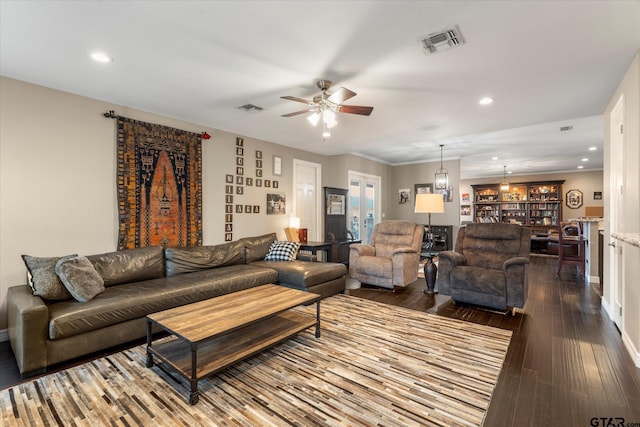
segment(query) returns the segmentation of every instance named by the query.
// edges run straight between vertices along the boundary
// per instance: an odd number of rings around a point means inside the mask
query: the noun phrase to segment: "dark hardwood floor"
[[[513,331],[510,347],[485,420],[485,426],[587,426],[620,425],[616,418],[624,418],[624,425],[640,426],[640,369],[635,367],[622,342],[619,332],[601,308],[599,289],[579,281],[575,272],[565,268],[560,279],[555,277],[555,258],[532,257],[529,279],[530,285],[529,297],[525,309],[513,316],[487,311],[468,305],[454,304],[444,295],[429,296],[423,293],[424,283],[422,278],[401,292],[362,288],[348,290],[348,294],[386,303]],[[21,382],[9,344],[0,342],[0,390]],[[84,362],[86,358],[56,367],[60,369]],[[597,423],[592,422],[591,418],[598,418]],[[107,352],[92,356],[103,356]]]

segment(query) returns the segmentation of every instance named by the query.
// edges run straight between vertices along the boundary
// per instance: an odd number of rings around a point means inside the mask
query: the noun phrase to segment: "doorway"
[[[362,240],[363,243],[369,243],[372,231],[375,224],[380,222],[381,212],[381,176],[371,175],[349,170],[348,172],[349,190],[349,199],[348,208],[347,227],[351,232],[355,240]]]
[[[306,228],[308,239],[312,241],[323,241],[323,233],[319,224],[319,218],[321,218],[321,209],[322,203],[320,191],[318,191],[319,185],[321,181],[321,165],[316,163],[294,159],[293,164],[294,186],[294,207],[293,216],[300,219],[300,228]]]

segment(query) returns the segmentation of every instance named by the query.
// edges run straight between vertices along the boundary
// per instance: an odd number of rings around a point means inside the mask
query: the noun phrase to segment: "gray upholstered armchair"
[[[530,247],[531,229],[514,224],[497,224],[473,223],[460,228],[455,245],[455,251],[445,251],[439,253],[437,286],[440,293],[448,295],[455,301],[469,303],[505,311],[509,308],[523,308],[526,301],[528,290],[528,270]]]
[[[350,277],[363,283],[392,289],[396,287],[403,287],[417,280],[420,252],[424,230],[423,225],[402,221],[384,221],[374,226],[369,244],[354,244],[350,245],[349,270]]]

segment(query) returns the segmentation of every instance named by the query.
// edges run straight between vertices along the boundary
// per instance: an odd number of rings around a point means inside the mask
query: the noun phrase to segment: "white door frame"
[[[624,123],[625,103],[623,94],[619,98],[609,116],[610,132],[610,159],[609,168],[610,172],[609,189],[609,234],[624,232],[623,215],[625,163],[624,158]],[[609,316],[620,330],[624,330],[622,311],[624,304],[624,284],[622,243],[614,240],[609,243],[609,282],[608,286],[609,292]]]
[[[297,190],[298,182],[296,182],[297,174],[297,168],[300,166],[310,167],[315,169],[316,173],[316,179],[315,192],[316,196],[315,205],[316,216],[315,223],[316,236],[308,236],[308,239],[312,241],[324,241],[324,223],[321,219],[323,218],[322,213],[322,193],[321,189],[322,169],[322,164],[316,163],[293,158],[293,207],[292,212],[293,216],[297,216],[296,210],[297,204]]]

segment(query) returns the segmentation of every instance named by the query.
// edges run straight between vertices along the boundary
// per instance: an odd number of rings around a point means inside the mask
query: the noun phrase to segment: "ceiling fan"
[[[306,104],[308,108],[295,112],[282,115],[282,117],[290,117],[306,113],[314,113],[307,118],[315,127],[322,117],[324,129],[323,137],[328,137],[330,134],[327,129],[333,127],[337,122],[335,119],[335,113],[340,113],[355,114],[369,116],[374,107],[347,105],[342,105],[343,102],[355,96],[355,92],[343,87],[340,88],[331,95],[327,94],[327,90],[332,86],[332,82],[328,80],[320,80],[315,83],[323,93],[315,96],[311,102],[304,99],[292,96],[283,96],[280,98]]]

